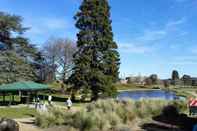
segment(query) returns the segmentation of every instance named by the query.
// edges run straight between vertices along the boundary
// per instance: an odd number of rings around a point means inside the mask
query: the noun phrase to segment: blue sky
[[[114,39],[118,44],[121,57],[121,65],[120,70],[121,76],[132,75],[149,75],[153,73],[158,74],[160,78],[169,78],[173,69],[179,70],[180,75],[184,74],[188,74],[193,76],[197,76],[197,30],[196,26],[197,22],[197,0],[110,0],[112,25],[114,33]],[[24,19],[24,25],[31,28],[25,35],[34,43],[40,46],[51,36],[60,37],[65,37],[76,40],[76,35],[77,31],[74,25],[75,21],[73,19],[74,14],[76,13],[80,4],[80,0],[58,0],[58,2],[54,0],[0,0],[0,10],[22,16]]]

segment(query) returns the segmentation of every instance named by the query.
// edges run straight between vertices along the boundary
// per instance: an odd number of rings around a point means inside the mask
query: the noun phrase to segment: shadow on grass
[[[196,123],[197,125],[197,118],[193,118],[189,117],[185,114],[180,114],[177,109],[177,108],[171,105],[165,107],[162,112],[159,116],[153,117],[153,122],[151,123],[146,123],[143,125],[142,126],[143,129],[147,131],[192,131],[193,128]]]
[[[25,116],[33,117],[37,116],[35,114],[27,113],[26,112]]]
[[[18,102],[14,101],[16,102],[11,102],[11,103],[8,101],[2,102],[1,100],[0,105],[0,106],[4,106],[17,105],[21,104],[21,102]]]

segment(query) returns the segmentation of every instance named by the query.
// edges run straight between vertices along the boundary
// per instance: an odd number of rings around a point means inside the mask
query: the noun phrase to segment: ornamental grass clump
[[[187,104],[188,106],[187,101],[183,101],[183,100],[178,101],[174,100],[175,101],[171,101],[168,105],[173,105],[181,112],[186,112],[188,109]]]
[[[42,113],[44,114],[39,114],[37,115],[35,123],[39,126],[43,128],[46,128],[51,127],[56,125],[55,120],[56,122],[56,117],[51,113]]]
[[[116,112],[120,118],[121,118],[123,123],[126,124],[132,121],[136,118],[137,118],[137,113],[136,115],[137,109],[135,106],[135,102],[130,100],[128,101],[124,101],[117,103],[120,105],[116,108]]]
[[[35,121],[37,125],[43,128],[50,127],[57,125],[63,125],[61,124],[65,123],[65,114],[61,109],[57,108],[49,108],[49,111],[47,112],[42,112],[38,113],[36,117],[36,121]]]
[[[82,131],[89,130],[93,129],[96,125],[97,124],[94,116],[92,112],[86,112],[85,110],[81,110],[83,111],[78,112],[73,115],[73,123],[71,123],[71,125],[78,129],[80,129]]]
[[[161,113],[161,109],[168,104],[168,102],[163,100],[147,100],[141,99],[143,100],[136,101],[135,104],[137,109],[136,113],[138,117],[143,119],[144,118],[148,118],[152,116],[159,115]]]
[[[43,113],[38,115],[36,121],[37,125],[44,128],[54,126],[60,125],[73,128],[74,129],[81,131],[122,131],[139,130],[140,125],[146,120],[151,120],[152,117],[161,114],[163,108],[167,106],[168,105],[174,105],[181,109],[181,112],[185,110],[186,108],[183,104],[187,105],[183,102],[176,101],[154,100],[144,100],[134,101],[130,100],[126,101],[119,101],[112,99],[107,99],[103,100],[99,100],[91,103],[86,106],[79,111],[71,112],[73,111],[66,111],[61,109],[55,108],[51,108],[47,113]]]

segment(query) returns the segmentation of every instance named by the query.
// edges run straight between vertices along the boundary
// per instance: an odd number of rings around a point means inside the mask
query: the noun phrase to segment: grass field
[[[115,88],[116,87],[118,91],[125,90],[140,90],[140,89],[144,90],[148,89],[146,90],[155,89],[160,89],[161,87],[161,85],[155,85],[147,86],[143,85],[131,84],[115,84]]]
[[[4,117],[9,118],[21,118],[32,117],[36,115],[36,110],[32,108],[24,107],[10,108],[12,107],[7,107],[5,108],[0,108],[0,118]]]
[[[170,89],[170,90],[175,92],[178,96],[191,97],[197,97],[197,88],[174,88]]]

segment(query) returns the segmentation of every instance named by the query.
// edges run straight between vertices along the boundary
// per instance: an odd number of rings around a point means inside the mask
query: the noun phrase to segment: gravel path
[[[33,118],[27,118],[13,119],[19,123],[19,131],[52,131],[55,129],[58,129],[55,131],[60,131],[64,130],[60,128],[64,128],[60,126],[61,127],[54,127],[54,129],[53,128],[49,129],[42,129],[36,126],[35,123],[35,118],[31,117]],[[82,107],[71,107],[73,108],[69,111],[74,112],[79,111],[81,108]],[[61,106],[55,105],[60,108],[61,108],[66,111],[68,111],[66,107],[65,106]]]
[[[35,126],[34,122],[35,118],[24,118],[20,119],[15,119],[15,122],[16,120],[19,124],[19,131],[43,131],[43,130],[36,126]]]

